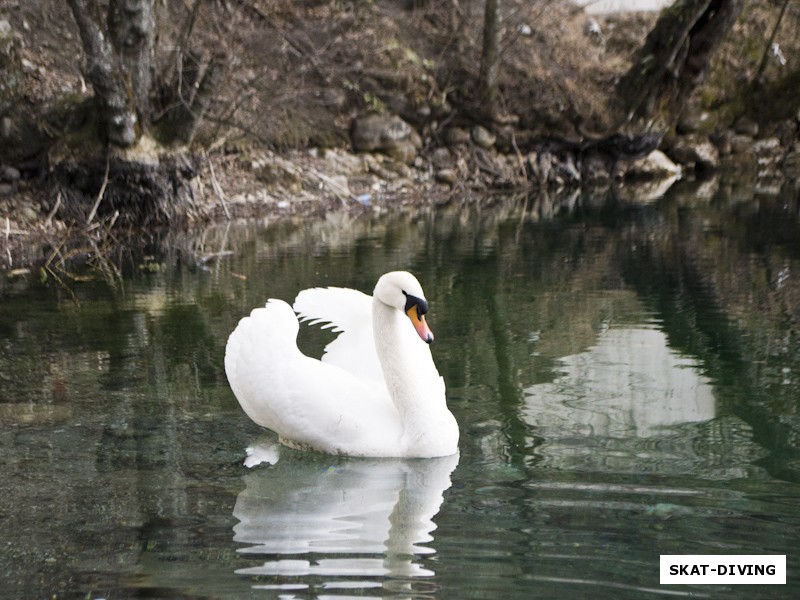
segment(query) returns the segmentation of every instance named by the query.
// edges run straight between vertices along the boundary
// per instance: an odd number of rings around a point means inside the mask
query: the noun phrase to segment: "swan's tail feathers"
[[[234,394],[242,407],[251,419],[260,425],[274,430],[279,420],[274,406],[268,401],[272,393],[278,393],[285,384],[282,380],[282,367],[288,358],[298,355],[296,340],[299,327],[297,319],[290,306],[285,301],[270,299],[264,307],[253,310],[249,316],[242,319],[228,338],[225,355],[225,371]]]

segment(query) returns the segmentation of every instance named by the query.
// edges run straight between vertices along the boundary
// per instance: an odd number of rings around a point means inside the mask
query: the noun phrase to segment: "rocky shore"
[[[184,220],[185,226],[196,226],[204,222],[269,216],[273,218],[322,215],[331,211],[386,211],[418,204],[442,203],[458,194],[504,192],[560,194],[580,190],[594,193],[641,194],[640,202],[664,193],[676,180],[734,176],[738,182],[771,186],[800,175],[800,149],[796,143],[798,123],[785,123],[785,140],[778,136],[760,137],[756,124],[743,120],[730,129],[708,134],[684,124],[683,132],[638,157],[613,155],[609,148],[591,148],[543,143],[536,149],[508,148],[509,142],[476,125],[470,129],[455,127],[445,130],[444,145],[424,148],[419,133],[397,115],[370,115],[354,122],[352,149],[309,149],[279,153],[259,148],[192,158],[195,169],[189,183],[191,192]],[[14,166],[2,165],[0,175],[0,268],[8,270],[24,265],[33,239],[54,241],[72,231],[107,230],[109,222],[71,223],[58,218],[60,198],[41,181],[27,179]]]

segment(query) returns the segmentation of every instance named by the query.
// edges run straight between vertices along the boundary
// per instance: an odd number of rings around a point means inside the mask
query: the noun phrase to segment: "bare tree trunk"
[[[500,0],[486,0],[483,33],[483,41],[478,90],[478,99],[482,106],[485,113],[493,116],[497,111],[497,81],[500,57],[499,41],[500,15]]]
[[[94,90],[100,109],[102,134],[113,146],[128,147],[134,144],[140,135],[140,129],[136,107],[123,73],[118,63],[114,50],[96,20],[99,11],[95,0],[67,0],[77,23],[85,54],[85,73]]]
[[[617,89],[619,99],[626,112],[626,120],[630,122],[637,118],[643,121],[650,127],[667,130],[679,117],[692,91],[704,80],[711,55],[731,29],[742,9],[745,0],[683,0],[664,10],[636,57],[631,68],[620,80]]]
[[[107,0],[107,13],[103,12],[101,0],[67,0],[77,24],[84,52],[86,78],[93,88],[97,110],[99,136],[113,148],[130,148],[146,133],[158,133],[154,124],[154,50],[156,33],[155,0]],[[191,159],[179,154],[144,157],[143,152],[132,155],[110,152],[102,157],[89,154],[60,162],[50,172],[51,179],[63,200],[58,211],[62,218],[88,225],[96,218],[121,226],[170,223],[183,218],[192,196],[190,182],[197,170]],[[223,60],[214,56],[202,70],[198,64],[188,84],[190,95],[183,111],[176,115],[174,126],[184,143],[189,143],[219,81]],[[204,0],[196,0],[190,15],[190,24],[194,22]],[[182,53],[191,29],[177,45]]]
[[[154,0],[110,0],[108,10],[108,28],[111,34],[112,44],[128,88],[131,92],[141,126],[145,129],[149,123],[151,86],[153,66],[153,54],[155,31]]]

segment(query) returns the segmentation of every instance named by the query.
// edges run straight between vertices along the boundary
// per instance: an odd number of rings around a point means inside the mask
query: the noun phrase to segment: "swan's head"
[[[425,315],[428,311],[428,305],[421,286],[417,279],[410,273],[403,271],[396,271],[384,274],[378,281],[373,294],[375,298],[387,305],[402,311],[407,315],[421,339],[429,344],[433,342],[434,337],[425,320]]]

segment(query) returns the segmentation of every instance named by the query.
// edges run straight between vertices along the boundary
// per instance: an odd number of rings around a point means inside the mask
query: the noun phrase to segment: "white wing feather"
[[[339,333],[336,339],[326,346],[322,361],[341,368],[373,386],[385,389],[384,377],[375,348],[372,318],[372,297],[356,290],[344,288],[330,287],[306,289],[300,292],[294,302],[294,308],[301,320],[313,325],[322,324],[323,328]],[[387,390],[385,396],[389,399]]]

